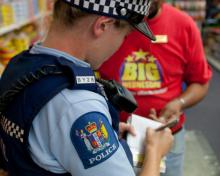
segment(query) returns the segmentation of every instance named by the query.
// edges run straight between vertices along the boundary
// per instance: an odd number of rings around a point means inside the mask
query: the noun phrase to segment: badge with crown
[[[70,133],[70,137],[72,142],[79,157],[80,158],[85,169],[95,166],[103,162],[108,159],[116,152],[119,147],[119,143],[117,139],[117,137],[108,119],[104,114],[97,112],[89,112],[79,117],[73,124]]]
[[[76,130],[76,134],[83,140],[88,150],[92,152],[94,154],[104,149],[110,145],[109,140],[109,138],[108,133],[104,124],[100,118],[98,124],[95,122],[88,122],[88,123],[85,127],[85,128],[80,130]]]

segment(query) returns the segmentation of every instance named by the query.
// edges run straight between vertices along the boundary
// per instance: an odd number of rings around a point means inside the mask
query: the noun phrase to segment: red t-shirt
[[[99,70],[101,77],[108,79],[112,79],[116,80],[133,92],[138,103],[138,109],[133,113],[147,117],[149,113],[149,108],[155,108],[159,112],[167,103],[181,94],[183,81],[188,84],[193,83],[207,83],[211,76],[211,71],[206,61],[201,39],[200,32],[191,17],[169,5],[163,3],[160,15],[151,20],[146,21],[149,26],[158,39],[156,43],[153,43],[137,31],[133,31],[126,39],[118,51],[108,60],[103,64]],[[184,122],[184,114],[180,119],[179,124],[173,129],[174,131],[180,128]],[[122,113],[121,120],[126,122],[128,115]]]

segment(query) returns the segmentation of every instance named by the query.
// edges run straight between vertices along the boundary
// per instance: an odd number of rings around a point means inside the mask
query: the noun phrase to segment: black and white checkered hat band
[[[65,1],[76,7],[90,11],[96,13],[111,16],[120,17],[115,8],[119,6],[135,12],[141,15],[145,15],[148,13],[149,7],[149,0],[63,0]]]

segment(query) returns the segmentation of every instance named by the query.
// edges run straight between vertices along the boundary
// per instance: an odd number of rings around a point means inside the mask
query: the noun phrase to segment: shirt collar
[[[68,60],[75,63],[76,64],[83,67],[90,67],[90,64],[87,63],[74,57],[67,53],[60,51],[56,49],[50,48],[43,46],[39,43],[36,44],[35,43],[31,49],[30,48],[30,53],[35,54],[47,54],[59,57],[63,57]]]

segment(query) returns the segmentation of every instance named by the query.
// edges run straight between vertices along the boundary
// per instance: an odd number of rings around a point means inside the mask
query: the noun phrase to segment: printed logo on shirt
[[[132,90],[140,93],[141,94],[159,94],[163,93],[167,91],[167,89],[161,89],[163,80],[163,72],[160,64],[156,57],[155,57],[148,52],[144,51],[141,49],[139,50],[134,52],[126,57],[124,63],[121,68],[120,71],[120,77],[122,85],[132,91]]]
[[[89,168],[101,163],[109,158],[114,154],[117,149],[118,149],[119,145],[113,130],[105,115],[98,112],[90,112],[80,117],[73,125],[71,131],[71,139],[74,146],[77,151],[80,158],[83,164],[85,169]]]

